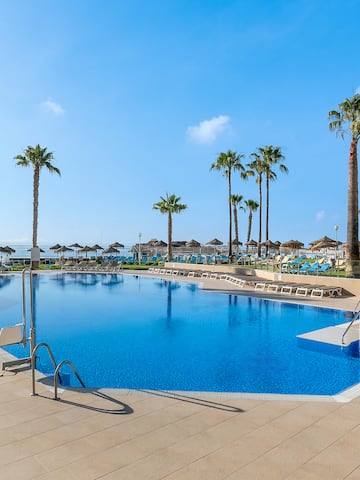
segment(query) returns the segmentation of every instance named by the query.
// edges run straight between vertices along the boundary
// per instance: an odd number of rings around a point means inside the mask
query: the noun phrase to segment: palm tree
[[[39,192],[40,171],[45,167],[50,172],[61,175],[60,170],[51,163],[53,159],[53,152],[49,152],[46,147],[42,149],[39,144],[34,147],[28,146],[26,150],[24,150],[24,155],[18,155],[13,159],[17,161],[17,165],[25,167],[33,167],[34,171],[33,176],[33,224],[32,247],[38,247],[38,214]],[[33,262],[31,266],[37,268],[39,262]]]
[[[241,204],[243,200],[243,195],[232,194],[231,197],[231,201],[233,208],[234,221],[235,233],[235,238],[237,249],[238,252],[239,248],[239,238],[238,219],[238,214],[237,216],[238,209],[240,210],[244,210],[244,208]]]
[[[277,178],[276,172],[272,170],[273,166],[278,166],[280,171],[284,173],[288,173],[288,168],[281,161],[285,159],[285,158],[281,151],[281,148],[270,145],[271,146],[260,147],[258,150],[264,161],[265,167],[266,189],[266,225],[265,230],[266,241],[270,240],[269,239],[269,191],[270,181],[275,181]],[[266,256],[268,253],[268,246],[266,246]]]
[[[231,181],[232,172],[239,171],[242,179],[246,179],[251,173],[245,169],[241,162],[245,155],[241,153],[239,154],[233,151],[229,150],[225,153],[225,152],[220,153],[216,161],[211,165],[210,170],[217,170],[222,172],[223,176],[225,176],[227,180],[228,188],[228,200],[229,222],[229,236],[228,253],[229,261],[231,261],[233,256],[232,251],[232,221],[231,186],[232,188]]]
[[[187,208],[187,205],[179,203],[182,197],[178,197],[174,194],[170,195],[166,192],[166,198],[160,196],[161,200],[153,205],[153,209],[158,210],[162,213],[168,215],[168,234],[167,257],[167,261],[172,261],[172,213],[179,213]]]
[[[256,178],[256,182],[259,188],[259,225],[258,246],[257,248],[259,257],[261,253],[262,231],[262,202],[263,204],[262,195],[262,184],[263,176],[266,172],[266,165],[261,155],[255,152],[250,155],[255,159],[247,166],[253,171],[254,175],[257,174]]]
[[[360,275],[359,266],[358,221],[358,172],[357,149],[358,142],[360,135],[360,94],[356,94],[351,98],[346,98],[345,101],[338,105],[338,111],[333,110],[328,113],[329,125],[330,130],[335,132],[344,138],[345,133],[350,133],[351,137],[351,141],[348,164],[348,195],[347,218],[346,267],[346,274],[351,277]]]
[[[249,199],[244,201],[245,205],[245,207],[248,211],[249,213],[248,222],[247,243],[249,242],[251,237],[252,221],[252,217],[254,212],[259,208],[259,204],[258,202],[254,200]],[[248,250],[248,245],[247,244],[246,250],[247,252]]]

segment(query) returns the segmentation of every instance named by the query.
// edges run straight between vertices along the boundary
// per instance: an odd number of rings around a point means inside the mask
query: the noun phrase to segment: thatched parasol
[[[119,242],[115,242],[113,243],[108,247],[111,248],[109,247],[120,248],[124,248],[124,245]]]
[[[197,241],[193,239],[187,242],[186,243],[186,247],[189,247],[193,249],[193,255],[196,247],[197,248],[201,247],[201,246],[200,242]]]
[[[268,240],[266,241],[261,243],[261,246],[264,246],[269,248],[270,249],[279,249],[279,245],[277,243],[270,241],[272,240]]]
[[[51,250],[57,250],[62,247],[61,246],[61,245],[57,243],[57,244],[54,245],[49,248]]]
[[[208,242],[207,241],[207,245],[211,245],[218,246],[223,245],[223,242],[216,238],[213,239]]]
[[[280,247],[281,246],[283,248],[295,249],[299,249],[304,247],[304,243],[300,241],[296,240],[289,240],[289,241],[281,243]]]
[[[252,238],[250,241],[246,242],[246,245],[249,246],[257,246],[258,243],[254,240]]]
[[[103,254],[107,254],[120,253],[118,249],[111,245],[108,248],[103,250]]]
[[[322,242],[328,244],[328,246],[336,245],[337,241],[327,236],[324,236],[320,238],[320,239],[309,242],[309,245],[313,246],[317,244],[322,243]]]

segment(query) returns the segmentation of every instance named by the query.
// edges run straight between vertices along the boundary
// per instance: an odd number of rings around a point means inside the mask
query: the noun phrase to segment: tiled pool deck
[[[38,396],[31,396],[31,381],[29,371],[6,372],[0,379],[0,480],[40,479],[45,480],[127,480],[158,479],[177,480],[258,479],[275,480],[360,479],[360,397],[348,402],[346,397],[332,398],[318,398],[313,401],[303,400],[298,397],[258,397],[231,395],[152,392],[114,390],[86,391],[60,391],[61,400],[55,402],[51,388],[41,381],[37,382]],[[315,304],[352,310],[356,302],[356,297],[316,299]],[[206,281],[203,287],[224,290],[224,283],[218,281]],[[0,348],[0,363],[9,357]],[[297,303],[311,302],[296,298]],[[225,285],[228,292],[234,289]]]

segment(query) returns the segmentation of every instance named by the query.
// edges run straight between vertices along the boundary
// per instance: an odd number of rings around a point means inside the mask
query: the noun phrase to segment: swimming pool
[[[304,348],[297,338],[298,334],[348,321],[346,312],[278,302],[256,298],[203,291],[193,284],[129,275],[57,273],[34,275],[34,300],[37,335],[37,341],[50,343],[56,360],[70,359],[75,365],[86,385],[99,388],[164,389],[168,390],[307,394],[332,395],[360,382],[360,365],[358,350],[331,352],[319,347]],[[21,319],[21,277],[10,274],[0,285],[1,327],[18,323]],[[44,372],[53,372],[45,350],[40,350],[38,369]],[[11,346],[5,348],[17,356],[24,356],[23,346]]]

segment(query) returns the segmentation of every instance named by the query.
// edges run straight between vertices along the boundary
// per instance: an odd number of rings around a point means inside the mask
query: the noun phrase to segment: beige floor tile
[[[326,478],[330,480],[339,480],[344,478],[360,466],[359,455],[359,444],[354,444],[348,441],[340,440],[328,447],[302,466],[305,471],[314,473],[320,476],[327,474]]]
[[[92,454],[97,452],[97,448],[88,443],[86,437],[74,441],[70,441],[56,447],[47,450],[35,455],[36,460],[47,470],[49,471],[58,469],[68,465],[82,458],[87,457]]]
[[[7,480],[28,480],[36,478],[45,472],[45,469],[33,458],[26,458],[19,461],[14,462],[1,467],[0,474],[2,479]]]

